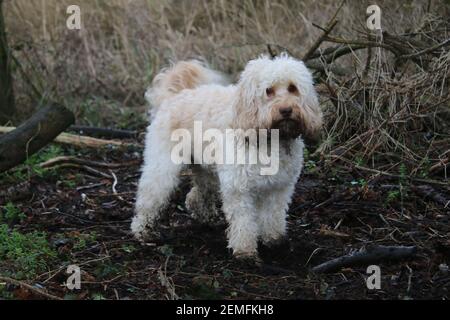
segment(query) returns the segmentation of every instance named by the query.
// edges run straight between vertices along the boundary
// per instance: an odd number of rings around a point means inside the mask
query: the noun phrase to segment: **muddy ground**
[[[44,291],[65,299],[162,299],[173,298],[196,299],[435,299],[449,298],[450,276],[447,265],[450,261],[450,233],[449,212],[443,205],[414,192],[413,186],[424,184],[415,181],[400,182],[398,178],[385,176],[321,162],[308,162],[308,168],[299,181],[289,213],[289,245],[274,249],[260,248],[264,263],[261,267],[244,264],[233,259],[226,247],[225,225],[223,221],[214,226],[203,226],[191,219],[184,206],[184,197],[189,188],[187,177],[173,198],[162,227],[163,235],[161,242],[142,245],[134,240],[129,233],[136,187],[139,176],[141,149],[119,149],[77,151],[77,157],[108,163],[120,163],[125,165],[119,168],[95,168],[107,175],[117,177],[117,181],[82,169],[60,168],[45,177],[30,175],[22,188],[8,198],[0,198],[1,204],[11,200],[27,217],[14,227],[24,233],[36,230],[45,231],[50,245],[58,254],[47,263],[46,269],[24,281]],[[418,246],[418,256],[408,261],[381,263],[381,290],[368,290],[366,286],[366,266],[346,268],[334,274],[317,275],[310,272],[311,268],[323,262],[359,249],[369,244]],[[82,290],[69,291],[63,284],[67,277],[66,267],[74,263],[82,268]],[[43,298],[36,293],[7,283],[2,293],[10,298],[21,299]],[[448,186],[431,186],[436,193],[448,195]],[[2,263],[0,273],[11,274],[7,264]],[[12,185],[0,181],[0,190],[4,191]]]

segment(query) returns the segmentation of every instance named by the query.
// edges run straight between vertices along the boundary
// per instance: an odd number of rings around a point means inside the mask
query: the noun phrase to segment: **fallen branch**
[[[141,162],[138,160],[134,161],[130,161],[122,163],[107,163],[89,160],[79,158],[72,156],[59,156],[39,164],[40,168],[49,168],[63,164],[69,164],[69,163],[81,165],[86,165],[91,167],[114,168],[119,168],[127,166],[139,164]]]
[[[349,238],[350,236],[350,235],[345,233],[334,230],[332,230],[326,226],[321,226],[320,230],[319,231],[319,235],[331,237],[344,238]]]
[[[0,132],[7,133],[0,137],[0,172],[3,172],[23,162],[50,142],[70,125],[74,122],[74,117],[72,113],[61,105],[53,104],[36,112],[33,116],[20,126],[16,128],[12,127],[0,127]]]
[[[138,134],[136,131],[124,130],[107,128],[103,128],[84,126],[72,126],[68,128],[68,131],[75,132],[81,135],[85,134],[91,136],[112,139],[135,139]]]
[[[39,296],[41,296],[47,299],[54,300],[63,300],[63,299],[57,296],[48,293],[44,291],[30,285],[21,281],[11,278],[3,276],[0,276],[0,282],[3,282],[11,284],[17,286],[19,286],[28,290]]]
[[[401,260],[411,258],[415,256],[417,249],[415,246],[405,247],[407,246],[369,246],[355,253],[347,255],[328,261],[317,266],[311,270],[315,273],[325,273],[334,272],[342,268],[360,265],[366,265],[388,261]]]
[[[83,170],[89,173],[108,179],[113,179],[113,177],[104,172],[95,169],[89,166],[85,165],[81,165],[73,163],[63,163],[58,166],[58,168],[63,168],[76,169],[79,171]]]
[[[434,173],[443,169],[447,168],[448,165],[449,167],[450,158],[447,158],[442,160],[430,167],[430,173]]]
[[[71,134],[66,133],[62,133],[54,139],[55,142],[64,144],[68,144],[73,146],[84,147],[96,148],[103,147],[108,145],[119,146],[135,146],[135,144],[112,140],[108,140],[89,137]],[[13,127],[4,127],[0,126],[0,133],[8,133],[16,129]]]
[[[411,189],[417,194],[422,197],[431,199],[445,208],[449,207],[450,202],[450,198],[446,197],[447,196],[443,194],[436,191],[432,186],[426,185],[422,185],[418,186],[411,186]]]

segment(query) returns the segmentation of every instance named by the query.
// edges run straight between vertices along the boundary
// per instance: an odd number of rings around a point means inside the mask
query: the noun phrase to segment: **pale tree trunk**
[[[0,0],[0,125],[5,123],[10,120],[15,112],[15,107],[12,80],[10,62],[6,36],[4,19],[2,10],[3,0]]]

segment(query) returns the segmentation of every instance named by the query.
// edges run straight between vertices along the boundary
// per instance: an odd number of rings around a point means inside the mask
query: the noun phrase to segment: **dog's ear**
[[[240,76],[240,79],[237,85],[237,94],[233,103],[234,119],[234,127],[237,129],[245,129],[256,128],[259,126],[257,122],[260,101],[261,97],[260,89],[257,84],[260,82],[259,77],[260,64],[264,58],[260,58],[250,61]]]
[[[250,82],[245,79],[241,79],[238,85],[237,94],[233,105],[234,119],[234,128],[239,129],[248,129],[257,127],[256,121],[258,116],[257,89],[255,84]]]
[[[317,143],[320,139],[323,122],[323,115],[315,89],[312,87],[307,94],[303,96],[302,117],[302,126],[303,136],[307,144],[313,144]]]

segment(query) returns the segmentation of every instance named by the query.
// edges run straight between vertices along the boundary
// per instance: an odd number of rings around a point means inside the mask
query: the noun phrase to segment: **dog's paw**
[[[261,266],[262,262],[262,261],[256,252],[252,253],[240,252],[235,252],[233,255],[236,260],[240,263],[250,267],[257,267]]]
[[[289,258],[291,251],[291,242],[285,237],[283,237],[278,239],[267,242],[263,242],[259,247],[259,252],[261,256],[264,261],[281,261]]]
[[[158,242],[162,239],[161,233],[162,232],[151,229],[147,229],[139,232],[133,232],[133,235],[136,240],[144,244],[147,243],[154,242]]]
[[[137,240],[143,243],[159,240],[161,236],[160,232],[156,230],[152,227],[147,224],[142,223],[137,217],[134,217],[131,226],[131,232],[136,240]]]
[[[291,245],[287,236],[279,236],[279,237],[275,239],[271,239],[264,241],[262,241],[262,245],[268,248],[273,248],[275,249],[285,247]]]

